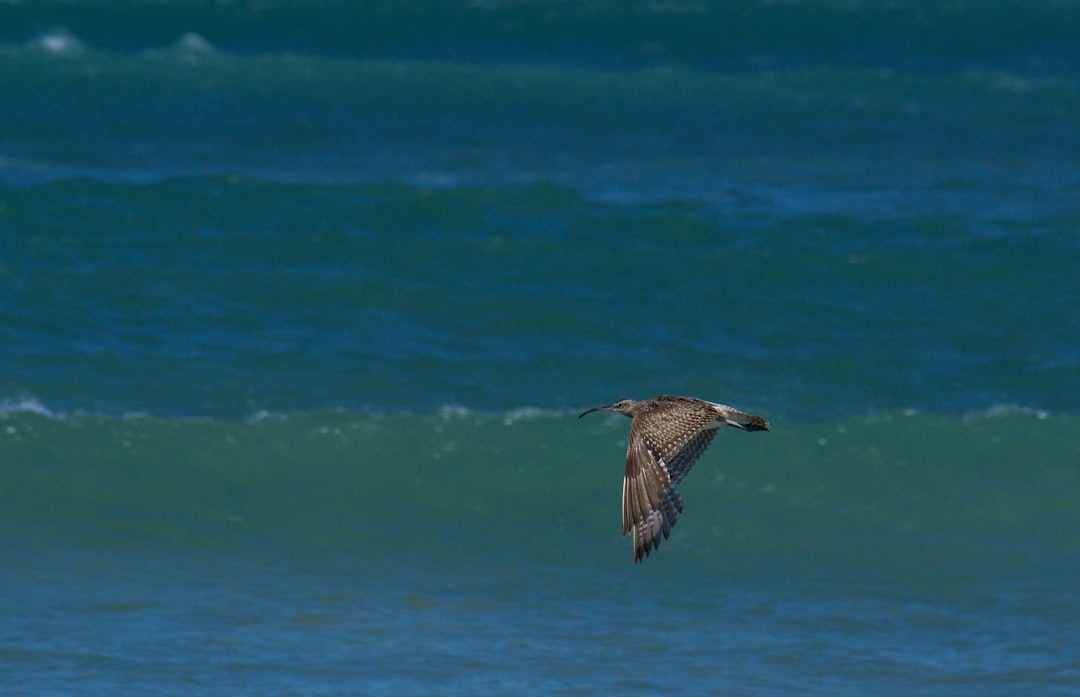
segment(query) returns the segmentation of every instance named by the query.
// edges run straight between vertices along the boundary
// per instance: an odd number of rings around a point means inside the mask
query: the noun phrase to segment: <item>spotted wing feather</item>
[[[641,426],[642,422],[636,418],[631,428],[623,490],[623,535],[633,533],[634,557],[635,563],[658,547],[662,539],[666,539],[683,508],[681,497],[674,485],[684,478],[715,436],[715,429],[709,427],[715,420],[715,412],[705,406],[688,414],[683,403],[658,401],[658,407],[647,420],[648,427]]]

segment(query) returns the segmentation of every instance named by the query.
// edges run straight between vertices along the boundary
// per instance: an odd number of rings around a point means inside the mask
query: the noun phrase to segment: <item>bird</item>
[[[623,483],[622,506],[622,536],[633,533],[633,560],[635,565],[659,547],[662,539],[667,539],[679,513],[683,512],[683,502],[676,488],[710,444],[719,428],[728,426],[747,431],[769,431],[771,426],[766,418],[746,413],[725,405],[683,396],[663,395],[643,401],[624,399],[607,406],[595,407],[580,414],[579,418],[597,411],[616,412],[632,418]]]

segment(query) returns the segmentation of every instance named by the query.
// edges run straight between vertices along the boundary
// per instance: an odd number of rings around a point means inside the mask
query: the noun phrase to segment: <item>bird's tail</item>
[[[728,425],[734,427],[747,431],[767,431],[771,429],[768,420],[763,417],[746,413],[736,410],[728,408],[725,415],[725,420]]]

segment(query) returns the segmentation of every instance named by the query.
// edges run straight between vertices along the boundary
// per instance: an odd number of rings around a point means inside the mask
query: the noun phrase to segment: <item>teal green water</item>
[[[263,536],[303,546],[363,545],[369,555],[397,555],[403,546],[428,554],[465,553],[481,527],[499,543],[529,556],[579,559],[578,548],[626,552],[617,535],[621,469],[628,421],[621,418],[587,424],[570,415],[528,411],[489,415],[453,411],[431,416],[383,416],[346,412],[264,417],[248,421],[166,420],[150,417],[111,418],[81,415],[59,418],[20,411],[3,417],[4,518],[9,525],[86,541],[141,542],[143,536],[166,545],[229,548]],[[944,560],[962,546],[999,545],[1001,554],[1074,552],[1071,524],[1080,512],[1074,418],[1011,409],[955,418],[915,413],[897,413],[799,424],[780,420],[770,434],[725,433],[686,493],[690,526],[671,543],[698,558],[800,549],[812,556],[852,553],[876,564],[867,542],[894,544],[894,553],[875,561],[905,563],[936,553]]]
[[[241,691],[270,685],[284,693],[444,690],[492,694],[511,689],[546,692],[659,690],[687,693],[737,690],[784,695],[808,680],[819,693],[887,687],[885,694],[934,694],[948,684],[981,694],[1007,694],[1034,688],[1063,695],[1076,687],[1075,647],[1080,605],[1075,589],[1080,488],[1075,417],[1005,410],[960,418],[897,413],[802,424],[779,420],[770,433],[724,432],[681,488],[686,507],[670,539],[647,561],[633,568],[629,542],[619,537],[619,491],[627,421],[540,412],[382,416],[343,411],[229,422],[10,413],[0,421],[0,526],[4,535],[5,617],[6,686],[39,693],[108,692],[130,684],[165,693]]]

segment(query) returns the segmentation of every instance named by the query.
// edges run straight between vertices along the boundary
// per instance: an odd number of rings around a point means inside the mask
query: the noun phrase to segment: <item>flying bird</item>
[[[729,426],[748,431],[770,430],[769,421],[763,417],[745,413],[728,406],[688,397],[663,395],[644,401],[625,399],[608,406],[597,407],[583,412],[579,418],[596,411],[616,412],[632,418],[624,477],[622,504],[623,536],[633,532],[634,563],[649,555],[669,534],[683,508],[682,500],[676,488],[710,444],[719,428]]]

